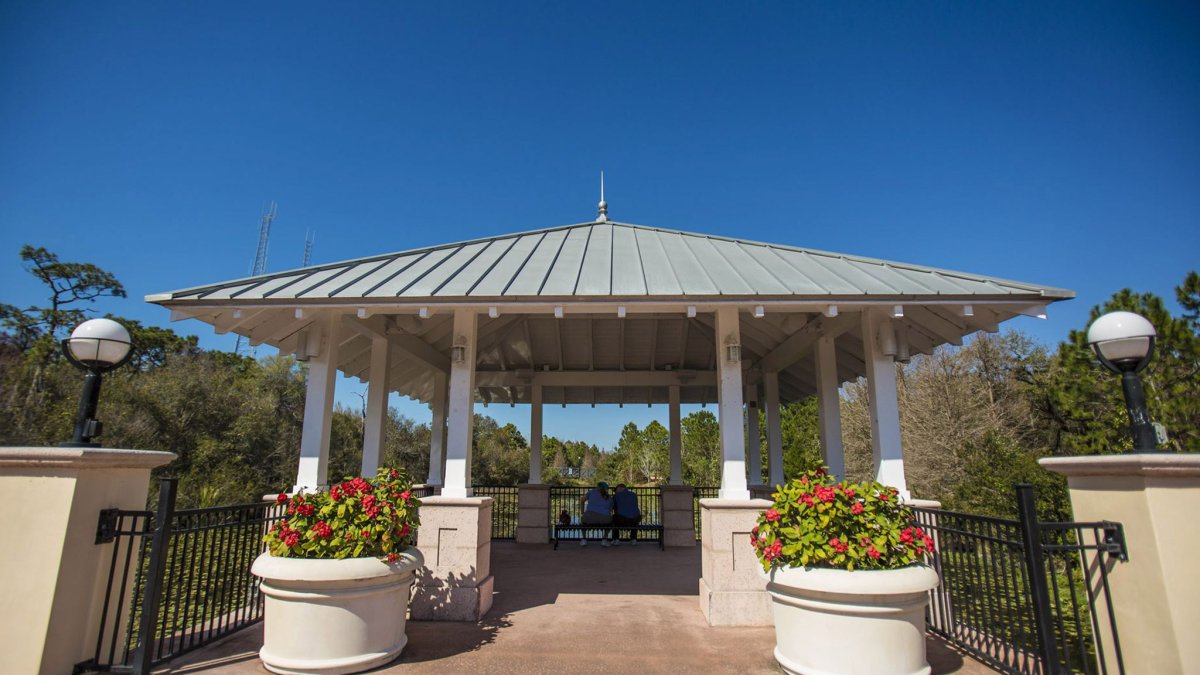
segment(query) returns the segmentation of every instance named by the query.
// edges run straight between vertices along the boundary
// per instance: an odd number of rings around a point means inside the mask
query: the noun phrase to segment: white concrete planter
[[[260,652],[262,663],[272,672],[290,674],[340,674],[361,672],[394,660],[406,645],[406,616],[416,569],[424,565],[423,557],[416,548],[411,547],[399,554],[401,558],[391,564],[377,558],[355,558],[339,560],[319,560],[275,557],[265,552],[254,561],[251,572],[262,578],[261,590],[264,596],[264,644]]]
[[[859,570],[851,572],[831,569],[779,568],[767,574],[767,590],[772,602],[777,641],[774,657],[787,673],[810,675],[848,675],[862,673],[878,675],[922,675],[931,672],[925,653],[925,631],[924,610],[929,601],[928,591],[937,586],[939,580],[936,572],[926,565],[917,565],[895,570]]]

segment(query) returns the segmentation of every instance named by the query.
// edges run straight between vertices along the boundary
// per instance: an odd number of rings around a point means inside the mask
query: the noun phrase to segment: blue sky
[[[253,258],[259,214],[267,200],[279,202],[267,269],[299,267],[306,229],[316,229],[315,263],[592,219],[599,173],[606,170],[611,217],[616,220],[817,248],[969,271],[1075,289],[1079,299],[1052,306],[1049,321],[1019,319],[1010,324],[1051,345],[1085,323],[1088,309],[1124,286],[1168,296],[1200,257],[1200,9],[1195,3],[1064,2],[1060,3],[158,3],[14,2],[0,2],[0,263],[0,303],[29,304],[42,299],[36,283],[17,263],[20,244],[44,245],[65,259],[95,262],[119,276],[131,298],[98,305],[98,309],[166,325],[166,311],[141,302],[142,295],[245,275]],[[643,423],[662,409],[551,410],[546,432],[611,445],[626,418]],[[232,342],[196,322],[170,325],[199,335],[205,347],[228,348]],[[527,410],[492,407],[483,412],[526,426]],[[396,400],[405,413],[423,421],[425,407]],[[340,398],[355,400],[342,379]]]

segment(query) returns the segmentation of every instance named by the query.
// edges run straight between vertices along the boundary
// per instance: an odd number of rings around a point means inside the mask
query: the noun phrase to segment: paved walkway
[[[411,675],[456,673],[509,674],[624,672],[637,673],[702,673],[773,674],[782,672],[773,660],[774,634],[772,628],[714,628],[707,625],[698,607],[699,548],[659,550],[656,546],[602,548],[594,543],[585,548],[566,544],[556,552],[547,546],[520,546],[507,542],[494,542],[492,560],[496,594],[492,610],[478,624],[416,621],[408,622],[409,643],[399,660],[374,672]],[[262,640],[261,623],[213,645],[173,661],[159,673],[222,675],[266,674],[256,656]],[[992,671],[948,649],[941,642],[931,638],[928,652],[934,673],[984,674]]]

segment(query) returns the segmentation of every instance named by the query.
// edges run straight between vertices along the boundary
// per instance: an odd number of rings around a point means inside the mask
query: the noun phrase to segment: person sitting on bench
[[[612,521],[612,514],[613,502],[608,493],[608,484],[604,481],[599,481],[596,487],[591,489],[585,496],[581,497],[580,502],[584,509],[581,519],[581,525],[610,525]],[[602,547],[610,546],[607,529],[602,529]],[[582,530],[581,547],[587,546],[587,529]]]
[[[636,494],[627,488],[626,484],[617,484],[613,499],[613,503],[615,511],[612,521],[613,525],[627,525],[634,526],[639,525],[642,517],[638,504],[638,500]],[[618,530],[612,530],[613,545],[619,545],[620,539]],[[637,532],[633,530],[630,534],[631,544],[637,546]]]

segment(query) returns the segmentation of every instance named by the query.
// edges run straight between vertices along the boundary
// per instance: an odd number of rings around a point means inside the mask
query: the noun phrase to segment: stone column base
[[[668,547],[685,548],[695,547],[696,543],[694,500],[694,492],[692,486],[672,485],[660,486],[664,545]]]
[[[749,489],[752,499],[759,499],[772,500],[776,488],[774,486],[762,485],[750,485]]]
[[[750,543],[750,534],[760,514],[772,505],[770,501],[758,499],[747,500],[701,499],[702,578],[699,583],[700,606],[710,626],[764,626],[773,624],[771,601],[765,590],[767,580],[760,574],[761,566]]]
[[[417,546],[424,556],[425,565],[418,573],[409,613],[414,620],[477,621],[491,608],[494,579],[490,571],[492,497],[451,498],[438,496],[422,498]]]
[[[518,526],[515,540],[519,544],[546,544],[550,542],[549,533],[550,515],[549,511],[550,499],[550,486],[541,484],[520,484],[518,488]]]

